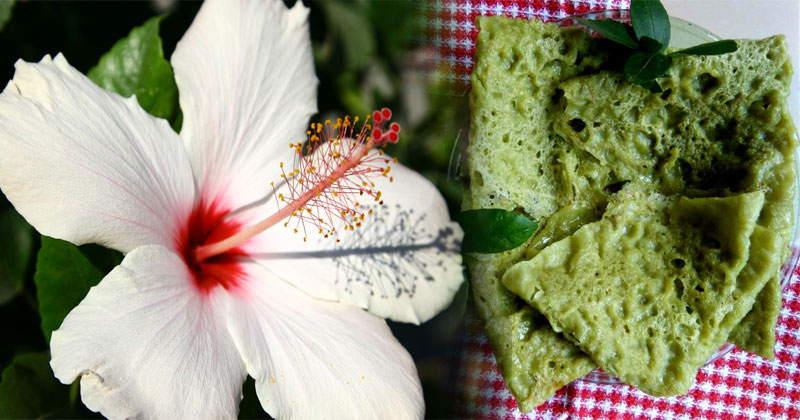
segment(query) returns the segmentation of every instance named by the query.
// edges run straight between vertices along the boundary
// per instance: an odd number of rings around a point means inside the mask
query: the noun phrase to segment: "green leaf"
[[[78,247],[68,242],[48,237],[42,235],[41,248],[38,254],[34,279],[37,289],[37,295],[43,332],[48,343],[52,332],[58,328],[67,314],[85,297],[91,287],[99,283],[105,273],[94,266]]]
[[[90,261],[92,265],[101,271],[105,275],[122,262],[124,256],[120,252],[95,244],[88,244],[78,247],[83,255]]]
[[[16,356],[10,365],[3,370],[0,385],[0,418],[25,418],[62,417],[63,411],[69,404],[69,387],[61,385],[54,375],[49,365],[50,355],[46,352],[41,353],[27,353]]]
[[[722,40],[703,44],[670,53],[669,56],[674,57],[682,57],[692,55],[716,55],[734,52],[738,50],[738,44],[733,40]]]
[[[669,45],[670,37],[670,24],[668,14],[659,0],[631,0],[631,16],[632,24],[636,35],[640,40],[644,37],[649,37],[661,43],[663,50]]]
[[[180,112],[178,101],[178,93],[172,69],[168,61],[164,58],[161,39],[158,32],[159,24],[165,16],[161,15],[150,19],[142,26],[134,28],[127,37],[120,40],[105,54],[101,58],[97,64],[86,75],[101,87],[127,97],[135,94],[141,107],[154,116],[170,121],[174,126]]]
[[[363,68],[375,52],[376,48],[376,43],[372,26],[364,12],[355,5],[336,0],[328,0],[318,3],[324,11],[327,25],[332,29],[339,39],[346,59],[346,69],[355,70]]]
[[[657,78],[663,76],[667,71],[672,61],[672,58],[658,53],[636,52],[626,60],[624,67],[624,76],[626,81],[633,84],[638,84],[650,88],[650,84],[644,85],[647,83],[653,81]]]
[[[0,254],[0,305],[8,302],[23,290],[27,272],[33,256],[36,232],[12,207],[8,206],[0,211],[0,249],[4,250]]]
[[[15,0],[0,0],[0,30],[4,29],[3,28],[10,19],[11,18],[12,10],[15,4]]]
[[[608,39],[612,41],[633,49],[636,49],[638,46],[633,28],[629,25],[609,19],[601,20],[597,20],[578,18],[577,19],[580,23]]]
[[[646,89],[647,89],[652,93],[661,93],[663,90],[657,81],[653,80],[645,82],[639,84]]]
[[[530,238],[538,227],[537,223],[522,215],[500,209],[481,209],[462,212],[457,218],[465,233],[462,248],[462,252],[491,253],[497,253],[518,247]]]
[[[663,45],[658,41],[652,38],[646,36],[639,39],[638,44],[638,49],[644,52],[657,53],[662,51]]]

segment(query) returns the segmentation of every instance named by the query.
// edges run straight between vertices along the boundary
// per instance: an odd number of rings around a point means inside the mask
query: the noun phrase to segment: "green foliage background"
[[[387,150],[405,164],[431,178],[446,198],[453,216],[460,208],[461,185],[452,175],[451,158],[459,136],[465,140],[468,112],[467,98],[435,93],[443,90],[426,77],[428,62],[419,59],[425,52],[418,42],[422,34],[415,21],[416,1],[327,0],[309,3],[316,69],[320,80],[317,121],[346,114],[363,115],[376,107],[389,106],[403,126],[401,141]],[[66,242],[38,235],[0,194],[0,321],[4,333],[0,345],[0,418],[98,418],[81,404],[77,384],[61,385],[53,376],[49,366],[48,340],[51,332],[59,326],[64,317],[105,274],[121,261],[121,254],[95,245],[76,247]],[[160,15],[152,2],[61,2],[0,0],[0,80],[11,80],[15,60],[38,61],[46,54],[63,53],[70,63],[101,86],[126,96],[136,94],[141,106],[152,114],[166,119],[178,130],[182,121],[172,72],[167,60],[199,8],[200,2],[178,2],[168,14]],[[421,327],[392,323],[394,333],[414,357],[423,385],[429,418],[447,418],[452,416],[449,388],[452,355],[461,318],[467,305],[467,289],[464,285],[449,309]],[[252,380],[247,380],[240,418],[266,418],[257,400]]]

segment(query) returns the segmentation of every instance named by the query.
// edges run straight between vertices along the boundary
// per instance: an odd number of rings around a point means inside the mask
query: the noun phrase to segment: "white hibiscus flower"
[[[81,396],[86,406],[111,418],[228,418],[236,416],[246,375],[254,376],[259,398],[267,413],[280,418],[418,418],[425,412],[421,388],[412,359],[391,334],[383,317],[410,322],[423,322],[447,306],[462,280],[458,243],[463,233],[450,220],[443,200],[429,181],[400,165],[392,165],[393,184],[371,149],[372,167],[381,169],[367,193],[382,191],[383,204],[350,209],[341,218],[348,220],[374,209],[362,228],[340,234],[341,244],[318,235],[295,234],[282,223],[253,237],[241,237],[227,249],[209,245],[238,234],[274,213],[277,195],[297,200],[297,181],[280,183],[281,161],[293,162],[298,156],[286,144],[303,138],[308,117],[315,112],[316,87],[306,9],[301,3],[288,10],[279,0],[212,0],[205,3],[172,57],[184,120],[180,135],[141,109],[135,98],[126,99],[97,87],[59,55],[34,64],[18,61],[15,76],[0,96],[0,187],[19,212],[41,233],[78,244],[99,243],[125,253],[123,263],[106,276],[66,318],[51,340],[52,368],[63,384],[81,376]],[[327,209],[307,202],[298,211]],[[345,181],[332,180],[332,188],[347,189]],[[303,218],[288,219],[302,228]],[[395,139],[389,130],[379,136]],[[275,197],[269,181],[276,181]]]

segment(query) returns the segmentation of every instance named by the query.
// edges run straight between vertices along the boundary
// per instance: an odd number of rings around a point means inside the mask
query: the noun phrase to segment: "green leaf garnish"
[[[644,37],[649,37],[661,43],[663,52],[669,44],[670,38],[670,24],[668,15],[665,9],[659,0],[632,0],[630,9],[632,24],[636,35],[640,40]]]
[[[667,55],[662,54],[669,46],[671,28],[668,15],[660,0],[631,0],[631,15],[632,27],[624,24],[607,20],[576,19],[582,24],[609,39],[628,48],[629,54],[623,68],[624,78],[628,83],[637,84],[655,93],[663,91],[656,79],[666,74],[672,61],[672,57],[682,57],[690,55],[717,55],[736,51],[738,47],[735,41],[730,40],[718,41],[700,45],[671,53]],[[632,28],[632,34],[628,28]]]
[[[738,50],[738,44],[733,40],[722,40],[703,44],[677,51],[670,53],[669,56],[674,57],[682,57],[692,55],[716,55],[734,52]]]
[[[672,61],[672,58],[659,53],[652,53],[639,51],[632,54],[626,61],[624,67],[624,76],[626,81],[633,84],[640,84],[653,81],[667,72]]]
[[[659,93],[663,92],[663,90],[657,81],[653,80],[649,80],[651,81],[644,82],[639,85],[641,86],[648,90],[652,93]]]
[[[631,26],[623,23],[608,19],[602,20],[597,20],[578,18],[576,20],[585,26],[610,40],[623,45],[629,48],[636,49],[638,46],[634,32]]]
[[[652,38],[646,36],[639,39],[638,44],[638,48],[640,51],[656,53],[662,51],[663,45],[658,41]]]
[[[52,332],[59,327],[68,313],[86,296],[90,288],[98,284],[104,274],[101,270],[94,266],[78,247],[66,241],[42,236],[41,241],[41,248],[38,254],[34,279],[36,285],[40,316],[42,321],[42,329],[48,343]]]
[[[135,94],[139,103],[145,111],[154,116],[168,120],[175,129],[180,118],[180,109],[178,103],[178,93],[172,69],[168,61],[164,58],[161,39],[158,32],[160,22],[166,16],[162,15],[151,18],[143,25],[132,30],[127,37],[120,40],[105,54],[101,57],[97,65],[88,71],[87,76],[101,87],[127,97]]]
[[[462,252],[489,253],[497,253],[512,249],[521,245],[531,237],[538,227],[538,223],[522,215],[500,209],[481,209],[461,212],[456,219],[465,232],[462,248]]]

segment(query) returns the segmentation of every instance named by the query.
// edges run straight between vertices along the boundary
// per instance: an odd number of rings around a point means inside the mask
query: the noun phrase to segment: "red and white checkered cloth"
[[[480,322],[474,320],[468,323],[456,381],[458,388],[458,416],[466,418],[491,419],[621,419],[662,419],[669,420],[722,419],[739,420],[762,419],[800,419],[800,266],[794,268],[790,283],[783,296],[783,305],[776,329],[775,359],[770,361],[737,349],[701,369],[688,395],[666,398],[654,398],[628,385],[611,385],[579,380],[564,387],[545,403],[529,413],[520,413],[513,397],[504,383],[495,361],[490,344],[481,330]]]
[[[572,15],[601,11],[627,9],[631,0],[421,0],[419,10],[422,16],[422,43],[434,50],[433,60],[436,67],[432,77],[450,85],[455,93],[463,93],[468,90],[470,73],[474,63],[473,58],[475,51],[477,32],[474,22],[476,16],[486,16],[503,15],[513,18],[540,19],[547,22],[559,20]]]
[[[457,373],[458,415],[465,418],[496,419],[692,419],[800,419],[800,266],[792,268],[792,277],[783,297],[783,305],[778,322],[775,359],[770,361],[737,349],[701,369],[689,394],[680,397],[660,398],[651,397],[630,386],[602,384],[586,380],[578,380],[564,387],[545,403],[529,413],[520,412],[497,367],[491,347],[478,320],[468,321]],[[456,92],[464,93],[468,89],[477,33],[473,19],[479,15],[504,15],[517,18],[537,18],[547,21],[557,20],[575,14],[593,11],[613,10],[629,7],[629,0],[434,0],[420,3],[427,22],[425,35],[428,46],[434,48],[437,67],[434,76],[450,83]]]

